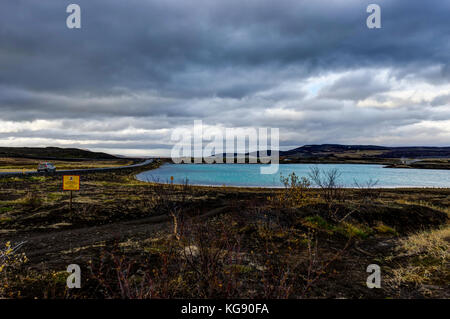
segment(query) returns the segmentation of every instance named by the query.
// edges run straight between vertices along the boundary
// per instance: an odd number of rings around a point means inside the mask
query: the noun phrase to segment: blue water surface
[[[355,181],[360,184],[364,184],[371,180],[378,180],[377,187],[450,187],[450,170],[405,169],[399,168],[386,168],[382,165],[348,164],[280,164],[277,174],[265,175],[260,173],[261,164],[165,164],[158,168],[138,174],[137,178],[142,181],[167,183],[174,177],[173,183],[182,184],[187,178],[190,185],[226,186],[273,187],[282,187],[283,185],[280,180],[280,175],[287,176],[294,171],[297,176],[307,176],[312,167],[316,166],[325,171],[336,168],[340,173],[340,184],[344,187],[355,187]]]

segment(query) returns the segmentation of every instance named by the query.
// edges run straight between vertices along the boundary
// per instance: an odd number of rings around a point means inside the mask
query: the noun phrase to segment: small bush
[[[18,251],[23,244],[24,243],[20,243],[13,246],[8,240],[0,250],[0,297],[4,295],[5,290],[8,286],[8,275],[11,271],[20,267],[20,266],[28,261],[26,255],[23,253],[18,253]]]
[[[275,208],[288,208],[301,207],[309,205],[313,203],[317,202],[319,197],[314,194],[311,188],[311,183],[309,179],[305,177],[298,177],[295,173],[291,173],[288,177],[281,176],[280,178],[285,188],[284,188],[283,192],[276,193],[275,195],[268,197],[269,205]]]
[[[23,200],[23,204],[28,207],[34,209],[38,208],[42,206],[43,202],[42,198],[40,197],[38,193],[33,191],[28,193]]]

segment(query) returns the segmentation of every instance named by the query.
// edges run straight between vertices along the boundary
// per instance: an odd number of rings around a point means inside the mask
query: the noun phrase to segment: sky
[[[290,149],[306,144],[338,143],[343,144],[370,144],[392,146],[450,146],[450,0],[323,0],[182,0],[38,0],[1,0],[0,8],[0,146],[43,146],[74,147],[130,156],[168,156],[174,143],[170,138],[174,128],[192,127],[195,120],[202,120],[205,127],[231,128],[248,127],[280,128],[280,149]],[[370,29],[366,27],[367,7],[371,2],[381,6],[381,29]],[[68,29],[66,8],[71,2],[81,6],[81,29]]]

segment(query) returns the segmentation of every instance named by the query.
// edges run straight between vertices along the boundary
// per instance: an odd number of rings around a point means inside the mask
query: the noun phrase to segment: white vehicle
[[[45,162],[47,163],[40,163],[38,166],[37,170],[38,174],[40,172],[52,173],[56,172],[56,167],[51,163]]]

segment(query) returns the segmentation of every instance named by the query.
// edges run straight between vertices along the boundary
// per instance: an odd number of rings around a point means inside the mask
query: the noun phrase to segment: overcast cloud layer
[[[127,155],[169,155],[171,146],[170,137],[173,128],[193,125],[194,120],[200,119],[208,126],[231,127],[279,127],[282,149],[315,143],[402,145],[450,145],[450,1],[374,0],[281,1],[251,0],[158,1],[142,0],[39,0],[1,0],[0,9],[0,146],[49,146],[78,147]],[[82,30],[69,30],[66,26],[66,6],[75,2],[82,7]],[[382,30],[369,30],[366,25],[368,3],[378,3],[382,10]]]

